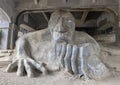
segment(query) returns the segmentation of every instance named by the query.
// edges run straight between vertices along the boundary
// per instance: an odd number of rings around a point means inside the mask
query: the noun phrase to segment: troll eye
[[[67,21],[70,23],[73,21],[70,19]]]

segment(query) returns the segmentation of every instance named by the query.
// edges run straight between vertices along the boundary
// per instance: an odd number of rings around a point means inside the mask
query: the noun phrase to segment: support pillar
[[[12,50],[13,48],[14,50],[16,40],[17,40],[18,31],[17,26],[13,23],[11,23],[10,26],[9,32],[9,36],[8,40],[9,40],[8,44],[8,48]]]

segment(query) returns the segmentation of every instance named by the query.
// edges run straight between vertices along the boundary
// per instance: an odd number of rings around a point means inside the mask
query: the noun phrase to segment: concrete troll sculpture
[[[74,75],[79,75],[80,77],[97,79],[105,77],[109,74],[109,71],[99,58],[100,54],[100,47],[98,43],[89,35],[87,33],[75,31],[75,22],[74,18],[72,14],[68,12],[63,10],[58,10],[60,11],[56,11],[53,13],[52,14],[48,24],[48,28],[34,32],[29,33],[19,38],[16,43],[15,55],[13,59],[12,63],[9,64],[6,70],[8,72],[12,72],[16,67],[17,71],[17,75],[19,76],[23,76],[26,71],[27,77],[32,77],[36,74],[32,71],[36,69],[44,74],[47,74],[49,70],[50,71],[54,71],[64,69],[65,71],[70,73]]]

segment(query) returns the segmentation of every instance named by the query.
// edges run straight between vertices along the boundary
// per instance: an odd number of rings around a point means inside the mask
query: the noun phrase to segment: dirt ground
[[[41,75],[37,77],[33,78],[29,78],[25,76],[24,77],[20,77],[16,76],[16,73],[7,73],[4,71],[6,67],[7,66],[1,67],[0,68],[0,85],[120,85],[120,47],[119,47],[114,43],[115,39],[114,35],[98,35],[100,36],[95,36],[95,38],[99,43],[101,47],[102,53],[101,51],[101,55],[100,57],[102,61],[107,65],[105,66],[108,66],[110,70],[112,75],[109,77],[105,79],[99,80],[92,80],[94,79],[86,80],[81,80],[75,76],[73,76],[62,71],[58,72],[55,72],[48,75]]]

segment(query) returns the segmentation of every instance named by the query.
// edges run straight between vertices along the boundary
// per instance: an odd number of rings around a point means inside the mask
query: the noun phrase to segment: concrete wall
[[[15,17],[16,15],[15,9],[15,5],[13,1],[11,0],[0,0],[0,8],[1,8],[8,14],[9,18]]]
[[[15,9],[15,5],[13,1],[14,0],[0,0],[0,8],[1,10],[2,8],[3,12],[0,10],[1,12],[0,13],[0,17],[3,17],[0,19],[3,19],[1,23],[0,21],[0,30],[2,31],[2,35],[0,43],[0,49],[7,49],[11,46],[8,46],[12,43],[10,43],[11,37],[10,29],[9,25],[10,23],[15,21],[16,13]],[[6,19],[7,18],[9,19]]]
[[[39,3],[36,5],[34,2],[34,0],[19,0],[19,2],[16,8],[18,11],[21,11],[26,9],[31,10],[32,7],[32,9],[36,9],[40,8],[38,9],[42,8],[40,9],[45,8],[50,8],[65,7],[78,8],[82,7],[80,8],[85,8],[90,7],[88,8],[93,7],[103,7],[101,8],[105,7],[109,7],[113,8],[117,10],[116,4],[117,5],[119,0],[39,0]],[[69,2],[66,2],[67,1]]]
[[[119,2],[119,28],[120,26],[120,0],[118,0]]]
[[[8,41],[8,29],[2,28],[4,29],[0,29],[0,30],[2,33],[2,35],[0,41],[0,49],[7,49]]]
[[[7,49],[8,47],[8,36],[9,28],[8,30],[9,26],[9,23],[4,23],[0,24],[0,49]]]

